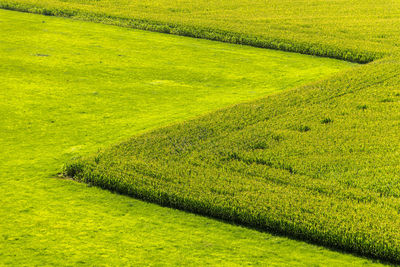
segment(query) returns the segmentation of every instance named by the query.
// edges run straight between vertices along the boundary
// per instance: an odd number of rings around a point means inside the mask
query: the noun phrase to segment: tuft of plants
[[[361,110],[365,110],[369,107],[367,105],[363,104],[364,105],[359,105],[358,104],[357,109]]]
[[[386,103],[394,102],[394,99],[390,98],[385,98],[383,99],[379,102]]]
[[[308,126],[306,125],[301,125],[300,127],[299,125],[298,131],[303,132],[307,132],[311,130],[312,129]]]
[[[321,120],[321,123],[324,124],[328,124],[333,122],[334,121],[330,118],[323,118],[325,119]]]
[[[84,168],[84,164],[82,162],[76,161],[75,162],[71,162],[65,165],[64,168],[63,174],[64,176],[72,178],[75,177],[82,172]]]

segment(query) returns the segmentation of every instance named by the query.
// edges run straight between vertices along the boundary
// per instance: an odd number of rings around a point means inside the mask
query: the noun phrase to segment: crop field
[[[65,177],[150,202],[258,229],[260,233],[247,229],[244,249],[236,254],[217,241],[221,262],[210,262],[203,248],[195,261],[200,264],[243,264],[246,253],[263,253],[254,238],[277,234],[392,263],[400,263],[400,52],[400,1],[312,0],[179,1],[80,0],[0,0],[0,8],[65,17],[70,20],[54,19],[55,29],[47,29],[50,18],[23,14],[0,17],[2,36],[2,79],[4,91],[3,147],[14,147],[0,157],[6,176],[28,177],[36,172],[36,178],[3,179],[11,185],[3,187],[8,205],[1,213],[9,214],[23,197],[16,192],[31,192],[38,184],[44,199],[46,188],[58,196],[61,184],[95,192],[105,198],[117,198],[162,211],[185,220],[187,216],[212,223],[225,231],[226,224],[149,204],[65,181],[38,179],[38,170],[50,177],[63,167]],[[280,255],[255,257],[249,264],[291,264],[288,247],[310,246],[302,250],[294,249],[298,264],[357,265],[377,262],[279,237],[290,245],[284,250],[279,240],[271,250]],[[4,220],[1,227],[17,234],[22,224],[9,225],[11,220]],[[130,28],[201,38],[197,39],[125,29]],[[190,260],[184,262],[168,258],[166,264],[188,264]],[[344,60],[308,57],[299,54],[307,54]],[[122,27],[79,22],[83,20]],[[9,192],[8,188],[27,188],[21,191]],[[47,49],[32,52],[32,47],[43,47]],[[36,24],[25,22],[22,18],[36,20]],[[260,48],[268,48],[299,53],[265,50]],[[142,216],[154,216],[150,210]],[[105,244],[91,244],[101,249]],[[186,238],[181,234],[180,247]],[[358,66],[348,62],[367,63]],[[232,229],[246,229],[231,225]],[[116,237],[115,231],[108,236]],[[148,255],[142,258],[151,261]]]
[[[333,0],[329,1],[321,0],[243,0],[239,1],[217,0],[150,0],[142,1],[118,0],[0,0],[0,7],[17,10],[52,15],[71,17],[150,30],[217,40],[309,54],[332,57],[359,62],[367,62],[393,52],[393,47],[400,42],[400,37],[397,31],[400,27],[400,6],[397,0],[388,1],[384,0]]]
[[[86,160],[78,160],[67,167],[67,174],[79,180],[164,205],[219,218],[328,245],[333,245],[346,250],[394,261],[400,261],[400,199],[400,161],[398,147],[400,112],[400,92],[396,84],[400,85],[400,77],[395,74],[399,66],[383,60],[331,80],[220,111],[204,117],[139,136],[104,151]],[[364,81],[364,77],[373,77],[376,70],[383,74],[367,87]],[[349,80],[353,82],[347,87],[339,86]]]
[[[396,1],[351,1],[347,0],[323,1],[189,1],[150,1],[144,2],[116,1],[21,1],[4,1],[3,7],[17,10],[51,14],[190,36],[337,58],[363,63],[373,62],[321,82],[272,96],[251,103],[238,105],[192,121],[165,128],[136,137],[90,157],[68,165],[67,172],[77,179],[158,203],[233,221],[370,256],[396,262],[400,261],[399,186],[399,89],[400,63],[398,46],[400,35],[400,3]]]
[[[80,21],[0,10],[0,204],[0,265],[128,265],[134,263],[140,265],[218,265],[317,265],[321,262],[336,266],[367,265],[381,265],[377,262],[264,232],[254,230],[181,211],[162,207],[65,179],[56,178],[63,168],[64,163],[127,139],[133,135],[192,118],[219,108],[271,94],[306,83],[312,84],[316,81],[347,69],[359,69],[357,65],[347,62],[176,36],[166,35]]]

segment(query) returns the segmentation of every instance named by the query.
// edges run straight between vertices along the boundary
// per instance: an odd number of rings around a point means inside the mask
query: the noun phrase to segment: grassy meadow
[[[233,221],[370,256],[400,263],[399,162],[399,116],[400,56],[398,46],[400,37],[400,4],[396,1],[313,0],[309,1],[195,1],[191,0],[134,2],[125,0],[113,1],[2,0],[0,5],[5,8],[74,18],[143,29],[322,56],[369,64],[339,74],[325,81],[270,96],[262,100],[229,108],[189,122],[157,130],[114,146],[92,157],[70,164],[67,171],[77,179],[158,203]]]
[[[321,263],[339,266],[366,265],[381,265],[373,261],[283,237],[261,232],[173,209],[162,207],[65,179],[57,179],[64,163],[140,133],[188,119],[237,102],[247,101],[326,77],[355,66],[346,62],[175,36],[140,31],[99,24],[0,10],[0,195],[0,265],[138,265],[251,265],[317,265]]]

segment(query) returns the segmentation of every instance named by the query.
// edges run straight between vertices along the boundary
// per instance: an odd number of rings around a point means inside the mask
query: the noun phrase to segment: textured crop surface
[[[400,42],[400,3],[396,1],[313,0],[309,1],[144,1],[56,1],[8,0],[1,1],[4,8],[70,17],[170,33],[337,58],[364,63],[375,61],[328,80],[253,102],[226,109],[202,118],[149,133],[112,147],[91,158],[68,164],[67,172],[77,179],[158,203],[295,236],[304,239],[395,262],[400,262],[400,179],[399,175],[400,157],[400,106],[400,60],[398,46]]]
[[[143,1],[117,0],[0,0],[0,7],[43,14],[65,16],[91,20],[151,30],[231,42],[298,52],[339,58],[359,62],[368,62],[392,51],[393,45],[400,43],[400,3],[396,0],[329,0],[223,0],[149,0]]]
[[[148,133],[112,147],[88,160],[79,161],[68,166],[68,174],[79,180],[157,203],[253,226],[278,233],[285,233],[300,238],[396,262],[400,261],[400,165],[399,148],[400,114],[399,64],[391,59],[378,61],[323,82],[272,96],[247,104],[243,104],[194,120]]]
[[[375,265],[373,261],[333,251],[306,243],[259,232],[176,210],[161,207],[71,181],[52,178],[61,170],[64,163],[73,157],[86,154],[142,131],[185,119],[238,101],[242,101],[307,82],[355,65],[337,61],[251,48],[132,30],[92,23],[85,23],[57,18],[0,10],[0,265],[23,266],[88,266],[165,265],[225,265],[230,266],[250,264],[273,265],[301,265],[325,263],[340,266],[358,264]]]

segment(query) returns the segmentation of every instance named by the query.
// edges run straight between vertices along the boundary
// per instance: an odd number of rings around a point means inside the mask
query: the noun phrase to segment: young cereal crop
[[[55,15],[168,33],[335,58],[367,64],[324,81],[219,111],[212,114],[135,137],[92,156],[68,163],[64,171],[75,179],[150,201],[235,222],[398,263],[400,262],[400,145],[399,141],[400,123],[400,55],[398,47],[400,40],[400,4],[396,1],[311,0],[279,1],[246,0],[242,1],[149,1],[145,3],[122,0],[77,1],[44,0],[0,0],[0,6],[9,9]]]
[[[390,60],[380,60],[329,80],[268,97],[261,100],[219,111],[210,115],[138,136],[108,149],[91,158],[69,163],[66,167],[66,174],[77,180],[133,196],[148,201],[247,225],[355,252],[396,262],[400,262],[400,190],[398,133],[400,129],[400,97],[395,98],[395,102],[380,102],[385,96],[394,94],[393,85],[400,85],[400,78],[397,74],[400,65]],[[368,101],[368,112],[357,108],[359,104]]]
[[[67,19],[4,10],[0,10],[0,259],[0,266],[81,266],[123,266],[133,264],[146,266],[155,264],[179,266],[192,265],[216,265],[222,262],[227,265],[286,263],[307,264],[330,263],[343,265],[354,263],[382,266],[378,262],[299,241],[253,230],[173,209],[166,208],[102,190],[66,179],[56,179],[64,163],[74,157],[92,152],[138,133],[187,119],[223,107],[312,81],[354,66],[350,63],[336,60],[181,37]]]
[[[394,2],[388,2],[383,0],[371,1],[336,0],[327,2],[323,0],[303,1],[305,0],[287,1],[274,0],[266,2],[262,0],[227,1],[211,0],[147,1],[143,3],[139,1],[121,0],[76,1],[71,0],[0,0],[0,8],[50,15],[60,16],[153,31],[253,46],[334,58],[361,63],[366,63],[379,58],[391,51],[393,43],[399,41],[398,35],[393,35],[392,30],[399,26],[398,19],[400,12],[399,5]],[[387,14],[380,19],[375,14]]]

